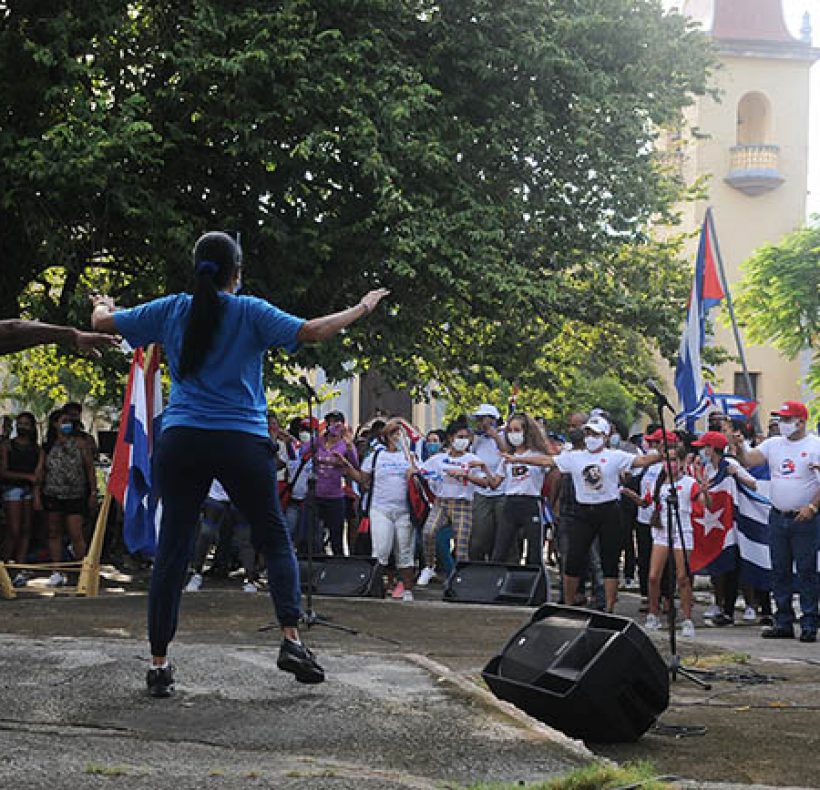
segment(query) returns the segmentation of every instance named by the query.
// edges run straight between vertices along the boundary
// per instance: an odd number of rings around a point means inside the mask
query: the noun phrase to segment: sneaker
[[[414,596],[412,590],[405,589],[402,595],[402,602],[410,602],[414,601]]]
[[[661,626],[661,622],[659,617],[655,614],[649,613],[646,618],[645,627],[644,625],[645,630],[655,631],[660,630]]]
[[[744,611],[742,618],[744,622],[749,622],[754,623],[757,619],[757,613],[754,607],[750,606],[747,606]]]
[[[695,638],[695,627],[693,621],[690,619],[686,619],[682,621],[681,632],[681,636],[684,638]]]
[[[817,636],[816,631],[808,630],[802,630],[799,639],[800,642],[805,643],[813,643],[817,641]]]
[[[242,586],[242,591],[246,593],[257,593],[258,589],[255,583],[247,579]]]
[[[426,586],[432,581],[436,578],[435,570],[430,567],[426,567],[422,569],[416,582],[417,586]]]
[[[638,582],[633,578],[627,578],[625,581],[624,588],[627,590],[636,590],[639,586]]]
[[[707,620],[707,624],[716,627],[734,626],[734,619],[721,611],[709,620]]]
[[[325,677],[323,668],[319,665],[314,655],[304,644],[295,642],[286,638],[282,641],[277,662],[278,669],[294,674],[297,681],[303,683],[314,684],[323,682]]]
[[[198,573],[194,573],[191,577],[185,588],[185,592],[195,592],[200,590],[202,586],[203,582],[203,578],[202,574]]]
[[[152,667],[147,671],[146,678],[146,683],[149,694],[153,697],[158,698],[166,698],[171,696],[175,690],[173,672],[173,668],[169,665],[161,668]]]
[[[404,585],[402,581],[398,581],[394,587],[391,593],[391,597],[394,599],[402,599],[405,591]]]
[[[27,586],[29,577],[25,572],[21,571],[16,574],[12,582],[14,588],[21,588]]]
[[[703,613],[704,618],[708,620],[717,615],[722,613],[723,611],[715,602],[711,606],[707,606]]]
[[[66,577],[61,573],[55,570],[50,576],[46,582],[46,586],[51,587],[55,587],[62,586],[66,585],[67,581]]]

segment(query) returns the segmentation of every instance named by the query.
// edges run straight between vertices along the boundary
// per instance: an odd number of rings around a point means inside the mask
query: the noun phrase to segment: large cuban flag
[[[675,374],[675,386],[679,397],[680,411],[676,418],[678,422],[686,421],[690,431],[694,426],[694,421],[705,414],[712,404],[710,390],[703,380],[701,354],[706,338],[706,318],[709,311],[726,297],[718,273],[714,234],[711,218],[711,214],[708,210],[702,227],[695,269],[694,279],[689,299],[687,318],[680,345]]]
[[[160,433],[163,407],[160,371],[160,346],[152,345],[146,349],[138,348],[134,351],[128,381],[108,488],[113,497],[122,505],[124,512],[124,540],[129,552],[152,556],[155,552],[159,519],[157,498],[151,484],[152,477],[151,468],[154,444]]]

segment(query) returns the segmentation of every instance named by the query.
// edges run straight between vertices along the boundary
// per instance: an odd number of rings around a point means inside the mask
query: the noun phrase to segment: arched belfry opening
[[[737,145],[766,145],[772,143],[772,126],[771,103],[765,95],[759,92],[749,92],[742,96],[737,105]]]

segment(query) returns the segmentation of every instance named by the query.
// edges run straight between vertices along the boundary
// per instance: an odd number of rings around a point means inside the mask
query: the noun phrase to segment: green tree
[[[820,216],[815,216],[811,224],[784,237],[779,244],[762,246],[742,265],[744,275],[736,301],[737,313],[750,341],[754,343],[771,343],[790,358],[794,358],[802,351],[807,350],[813,355],[809,375],[809,384],[815,395],[815,409],[820,408],[817,396],[820,391]]]
[[[114,294],[129,304],[188,285],[190,246],[200,231],[215,226],[242,231],[249,289],[298,314],[311,315],[345,306],[375,283],[393,289],[393,305],[331,343],[302,351],[292,362],[323,365],[333,379],[374,365],[391,381],[421,391],[429,378],[518,378],[540,361],[560,357],[570,327],[604,327],[611,336],[623,325],[668,351],[686,297],[673,288],[662,297],[649,293],[651,286],[680,279],[674,249],[646,242],[653,222],[667,218],[682,185],[655,151],[659,129],[678,122],[682,108],[706,90],[712,58],[706,38],[655,0],[519,0],[456,0],[443,4],[406,0],[286,0],[276,3],[189,0],[173,4],[43,0],[34,16],[25,4],[8,4],[0,33],[0,151],[5,165],[0,186],[0,253],[0,315],[21,311],[57,322],[84,301],[83,275],[90,269],[109,271]],[[39,301],[25,301],[26,288],[56,264],[66,271],[60,290]]]

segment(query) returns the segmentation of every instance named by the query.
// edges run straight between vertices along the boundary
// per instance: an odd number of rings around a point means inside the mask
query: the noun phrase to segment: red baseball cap
[[[728,443],[727,437],[722,433],[714,431],[708,431],[701,436],[698,440],[692,442],[692,446],[699,447],[709,446],[717,450],[721,450],[725,449]]]
[[[644,436],[645,441],[661,443],[663,440],[663,430],[659,428],[652,433]],[[677,434],[671,431],[666,431],[666,442],[673,445],[679,441]]]
[[[798,401],[785,401],[779,410],[771,412],[773,415],[777,415],[783,417],[792,417],[803,420],[808,420],[808,409],[804,404]]]

